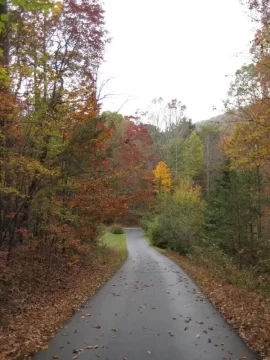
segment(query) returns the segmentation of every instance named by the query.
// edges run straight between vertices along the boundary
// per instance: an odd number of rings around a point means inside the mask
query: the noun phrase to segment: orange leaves
[[[115,191],[113,187],[113,183],[105,177],[94,178],[96,179],[77,181],[76,187],[77,191],[77,195],[71,200],[70,204],[73,209],[73,213],[78,216],[77,232],[82,238],[89,237],[94,239],[98,231],[98,227],[100,223],[108,221],[115,221],[125,214],[128,208],[128,198],[126,195],[122,195]]]
[[[231,94],[230,104],[234,104],[234,109],[230,110],[235,112],[236,122],[230,140],[225,147],[224,151],[231,161],[232,168],[242,170],[246,170],[258,167],[269,167],[270,153],[270,140],[269,136],[270,132],[270,107],[269,92],[270,70],[269,39],[270,41],[269,30],[269,26],[265,24],[257,31],[250,51],[252,55],[252,64],[243,67],[237,71],[235,81],[231,84],[231,88],[229,94]]]
[[[53,15],[60,15],[61,12],[63,8],[63,3],[62,3],[59,1],[57,1],[54,6],[51,10]]]
[[[270,124],[268,120],[264,119],[264,116],[257,114],[256,120],[253,122],[237,123],[234,128],[231,137],[224,140],[222,148],[227,157],[230,158],[232,168],[237,168],[243,170],[251,169],[260,166],[266,166],[270,159],[269,153],[270,143],[269,135],[270,129]]]
[[[269,302],[267,296],[263,297],[259,293],[248,291],[235,284],[233,285],[226,282],[226,270],[220,268],[220,264],[217,264],[217,268],[208,267],[201,265],[201,259],[194,258],[193,260],[188,259],[173,252],[169,252],[168,256],[177,263],[194,279],[211,301],[219,310],[227,321],[239,332],[241,336],[249,345],[253,350],[259,353],[263,359],[270,355],[270,341],[269,337],[270,325],[270,315]],[[241,359],[246,359],[244,353]],[[244,275],[238,274],[239,278]],[[255,277],[252,281],[256,281]],[[221,276],[223,273],[224,277]]]

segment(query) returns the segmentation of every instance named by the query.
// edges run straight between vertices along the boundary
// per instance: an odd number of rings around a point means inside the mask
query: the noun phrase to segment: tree
[[[214,185],[217,178],[220,174],[223,161],[223,155],[221,149],[221,127],[217,124],[207,124],[200,127],[198,134],[201,140],[203,146],[204,162],[203,171],[204,181],[204,185],[207,196],[209,196],[210,192]]]
[[[194,131],[191,134],[185,143],[183,147],[182,160],[180,171],[180,176],[188,180],[192,180],[198,175],[201,170],[204,163],[203,151],[203,147],[199,137]]]
[[[236,121],[234,128],[230,137],[223,140],[223,150],[226,156],[230,159],[231,169],[243,172],[255,171],[257,184],[256,188],[257,206],[258,210],[257,215],[257,229],[259,237],[262,238],[264,234],[269,233],[268,225],[264,218],[264,213],[267,214],[269,205],[263,199],[269,192],[269,152],[270,116],[269,110],[270,104],[269,94],[270,72],[269,39],[269,26],[263,23],[263,27],[257,32],[251,48],[251,52],[253,56],[253,61],[250,65],[242,67],[236,74],[235,80],[231,85],[228,98],[226,105],[229,112],[234,114]]]
[[[248,7],[250,11],[251,9],[251,14],[254,15],[254,11],[256,12],[259,17],[255,20],[260,21],[264,24],[270,23],[269,22],[269,0],[245,0],[244,2]],[[251,17],[254,19],[254,16]]]
[[[204,205],[200,198],[200,186],[193,186],[190,182],[186,182],[181,179],[178,185],[172,194],[165,192],[159,194],[157,205],[155,211],[155,215],[148,225],[150,238],[154,245],[162,247],[166,247],[184,254],[188,254],[199,241],[202,229],[203,215],[203,209]]]
[[[161,96],[152,100],[152,102],[147,111],[139,112],[139,116],[148,124],[150,134],[152,138],[155,151],[159,158],[168,161],[166,162],[173,160],[175,173],[178,173],[178,167],[180,162],[179,157],[179,150],[176,139],[184,139],[188,137],[193,128],[191,120],[186,113],[186,106],[182,102],[177,99],[173,99],[166,104],[164,100]]]
[[[205,227],[206,245],[209,246],[216,245],[221,249],[229,256],[234,258],[238,263],[241,269],[243,265],[255,265],[259,263],[262,254],[261,250],[265,245],[260,239],[257,227],[258,208],[256,194],[256,172],[251,170],[244,173],[240,173],[234,170],[230,171],[227,164],[211,193],[205,211]],[[266,257],[268,252],[265,252]]]
[[[58,3],[51,13],[48,7],[26,5],[27,11],[23,7],[15,6],[9,10],[17,25],[10,28],[8,33],[10,59],[8,66],[8,87],[1,89],[1,109],[1,146],[0,150],[1,162],[0,176],[1,184],[0,206],[1,210],[1,227],[0,246],[8,247],[8,258],[10,258],[13,246],[23,242],[26,234],[55,241],[59,234],[59,229],[63,226],[75,229],[78,210],[75,214],[68,204],[81,192],[76,184],[86,180],[91,182],[95,174],[101,171],[100,159],[106,158],[105,143],[112,133],[113,126],[107,126],[102,118],[97,117],[99,107],[95,95],[95,73],[102,59],[104,47],[107,40],[104,25],[102,8],[98,2],[77,2],[71,0],[63,4]],[[76,138],[81,138],[82,142],[76,142]]]
[[[155,169],[153,170],[154,176],[154,181],[157,193],[158,192],[170,192],[172,188],[172,181],[170,172],[166,163],[162,161],[160,161],[157,165]]]

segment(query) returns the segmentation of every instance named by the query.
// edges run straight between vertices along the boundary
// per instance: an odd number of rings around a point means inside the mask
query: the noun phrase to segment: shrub
[[[258,276],[254,268],[251,267],[240,270],[239,265],[234,262],[233,257],[229,257],[225,252],[216,245],[212,245],[208,247],[194,246],[191,252],[188,256],[196,265],[200,264],[208,269],[211,275],[216,279],[223,282],[247,289],[251,291],[258,291],[269,292],[269,282],[267,282],[267,275],[262,276]]]
[[[162,220],[160,216],[155,216],[150,223],[149,221],[148,224],[148,229],[147,233],[150,239],[151,244],[158,247],[162,248],[166,248],[168,247],[168,243],[166,235],[163,227],[161,221]]]
[[[204,205],[200,198],[200,188],[187,182],[181,181],[178,187],[173,194],[160,194],[158,200],[158,205],[156,211],[158,213],[150,223],[148,221],[148,234],[153,245],[161,247],[165,247],[178,252],[184,255],[188,253],[193,245],[197,243],[201,236],[203,217],[203,207]]]
[[[114,225],[110,228],[110,232],[113,234],[123,234],[124,232],[124,231],[122,227],[123,226],[118,225]]]
[[[148,212],[143,214],[140,220],[140,224],[141,228],[145,231],[148,231],[154,218],[154,215],[151,213]]]

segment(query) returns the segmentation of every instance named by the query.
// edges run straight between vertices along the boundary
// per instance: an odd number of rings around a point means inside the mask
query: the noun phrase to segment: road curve
[[[249,349],[208,300],[204,296],[196,285],[186,273],[169,259],[151,248],[143,239],[142,230],[138,229],[126,229],[129,255],[128,259],[124,265],[87,303],[87,307],[80,310],[66,323],[61,331],[49,342],[47,350],[40,351],[33,359],[38,360],[47,360],[57,356],[61,359],[70,359],[89,360],[93,359],[108,360],[220,360],[257,359],[256,355]]]

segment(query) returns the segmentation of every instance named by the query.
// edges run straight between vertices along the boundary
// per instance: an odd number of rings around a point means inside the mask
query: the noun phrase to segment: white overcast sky
[[[254,24],[250,20],[245,7],[240,4],[239,0],[104,0],[106,27],[112,39],[106,50],[105,61],[100,70],[100,80],[111,79],[103,94],[116,94],[104,101],[103,110],[118,111],[120,107],[123,115],[133,115],[137,109],[146,109],[152,98],[162,96],[166,101],[177,98],[187,105],[187,114],[195,121],[203,120],[222,113],[222,101],[225,97],[232,77],[227,75],[233,75],[242,64],[248,61],[248,48],[254,32]],[[217,108],[216,112],[212,110],[213,106]],[[127,99],[130,100],[122,107]]]

